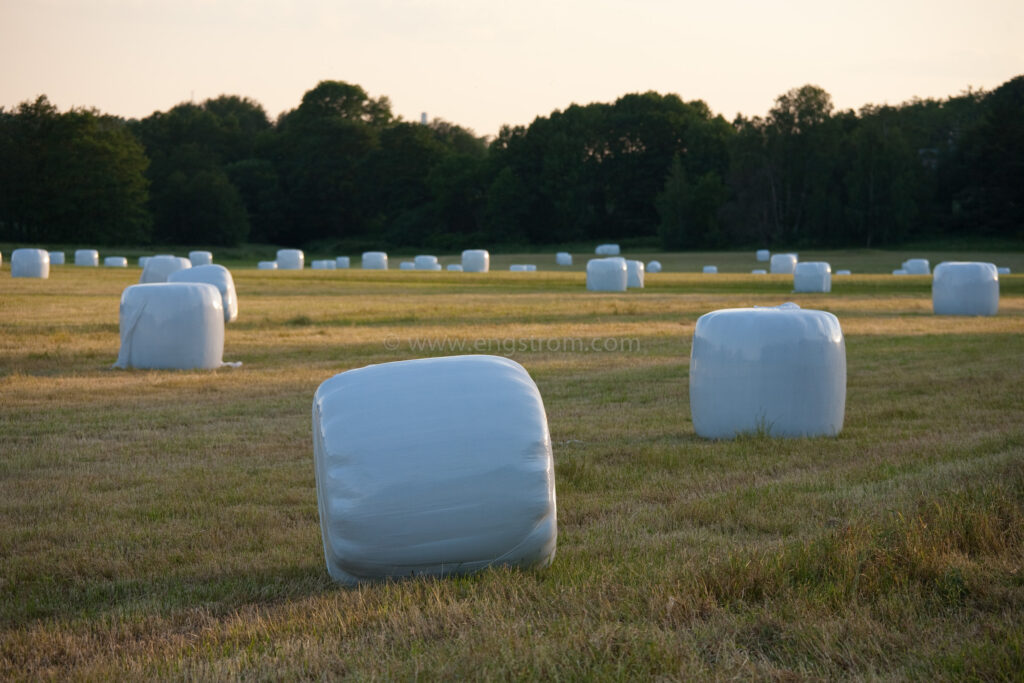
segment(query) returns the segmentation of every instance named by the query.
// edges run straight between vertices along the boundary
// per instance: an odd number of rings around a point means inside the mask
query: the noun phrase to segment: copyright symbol
[[[400,345],[400,341],[398,337],[391,335],[385,338],[383,344],[384,348],[389,351],[393,351],[398,350]]]

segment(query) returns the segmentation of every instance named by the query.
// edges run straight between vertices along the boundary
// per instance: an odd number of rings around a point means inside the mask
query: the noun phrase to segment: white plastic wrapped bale
[[[339,269],[350,269],[350,257],[346,256],[340,256],[335,258],[336,268]]]
[[[238,301],[232,275],[227,268],[218,264],[207,264],[177,271],[169,275],[167,282],[189,282],[206,283],[215,286],[221,295],[225,323],[236,321],[238,314]]]
[[[51,265],[65,265],[65,253],[62,251],[50,251],[48,253]]]
[[[125,289],[121,298],[119,319],[121,346],[115,367],[149,369],[215,369],[222,365],[224,338],[224,315],[221,295],[215,286],[205,283],[159,283],[134,285]]]
[[[296,249],[282,249],[277,251],[276,257],[276,261],[280,270],[302,270],[304,267],[304,251]]]
[[[146,264],[152,257],[148,256],[141,256],[137,258],[137,263],[140,268],[144,268]]]
[[[526,272],[528,269],[527,265],[523,264],[512,264],[509,268],[510,271],[515,272]]]
[[[595,255],[604,256],[616,256],[620,255],[620,246],[617,244],[604,244],[596,246]]]
[[[892,275],[897,276],[902,276],[907,275],[909,274],[906,269],[900,268],[901,269],[896,269],[892,271]]]
[[[586,287],[588,291],[607,292],[626,292],[628,284],[628,267],[624,258],[618,257],[611,257],[599,259],[590,259],[587,264],[586,273]]]
[[[694,430],[702,438],[727,439],[743,433],[764,433],[781,437],[836,436],[843,427],[846,392],[846,363],[845,342],[838,319],[831,313],[815,310],[802,310],[793,303],[773,308],[746,308],[718,310],[702,316],[696,324],[690,362],[690,402]]]
[[[573,259],[571,254],[567,252],[556,252],[556,265],[563,266],[569,266],[573,265]]]
[[[766,249],[760,249],[756,251],[756,260],[759,262],[768,262],[770,258],[770,250]]]
[[[447,271],[452,272],[465,272],[464,266],[460,264],[448,264],[447,267]]]
[[[834,274],[838,276],[847,276],[851,275],[851,271],[847,269],[840,269],[842,270],[837,270]]]
[[[456,356],[386,363],[343,372],[323,382],[315,393],[312,409],[313,450],[319,515],[327,570],[334,580],[347,585],[411,576],[439,576],[470,573],[494,565],[541,567],[551,564],[556,551],[557,523],[553,460],[544,404],[535,383],[519,363],[495,356]]]
[[[711,265],[707,265],[703,267],[702,272],[705,274],[717,274],[718,272],[717,266]]]
[[[415,269],[420,270],[425,270],[429,271],[436,270],[438,265],[438,260],[436,256],[430,255],[417,255],[414,259]]]
[[[474,273],[489,272],[490,262],[490,256],[488,250],[476,249],[464,250],[461,255],[461,267],[464,272],[470,272]]]
[[[127,258],[120,256],[108,256],[110,257],[105,257],[103,263],[104,267],[110,267],[127,268]]]
[[[794,292],[803,293],[829,293],[831,289],[831,268],[829,263],[823,262],[806,261],[797,263],[794,273]]]
[[[388,257],[385,252],[372,251],[362,253],[362,269],[371,269],[388,270]]]
[[[653,260],[647,263],[646,272],[651,273],[660,273],[662,270],[662,264],[658,260]]]
[[[636,260],[627,260],[627,288],[644,288],[645,268],[643,262]]]
[[[752,269],[750,274],[759,275],[763,275],[767,274],[767,270],[765,269]]]
[[[193,265],[193,267],[205,265],[209,265],[213,263],[213,256],[211,252],[202,250],[196,250],[194,251],[190,251],[188,257]]]
[[[412,261],[404,261],[400,263],[400,270],[415,270],[417,265]]]
[[[992,316],[997,314],[999,302],[999,283],[997,267],[992,263],[974,262],[943,262],[936,266],[933,273],[932,289],[933,311],[936,315]]]
[[[536,272],[538,267],[534,264],[525,264],[525,271],[528,272]]]
[[[99,255],[97,250],[91,249],[80,249],[75,252],[75,266],[98,267],[99,263]]]
[[[775,254],[771,256],[769,269],[771,274],[793,274],[798,260],[796,254]]]
[[[256,267],[260,270],[278,270],[278,264],[274,261],[259,261]]]
[[[997,274],[1000,275],[1007,275],[1011,274],[1011,269],[1008,267],[997,267]]]
[[[15,278],[30,278],[45,279],[49,278],[50,262],[49,252],[43,249],[31,248],[20,248],[12,251],[10,257],[11,276]]]
[[[928,259],[918,258],[905,260],[902,265],[903,269],[907,271],[908,274],[915,275],[926,275],[930,273],[930,264]]]
[[[311,263],[311,268],[317,270],[332,270],[336,269],[336,260],[313,260]]]
[[[146,263],[140,276],[140,284],[146,284],[166,282],[170,274],[186,268],[191,268],[192,265],[188,258],[165,255],[150,257]]]

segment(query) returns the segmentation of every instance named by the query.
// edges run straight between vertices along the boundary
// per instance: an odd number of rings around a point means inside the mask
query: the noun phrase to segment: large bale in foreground
[[[304,269],[304,251],[296,249],[282,249],[277,251],[276,257],[276,261],[280,270],[300,270]]]
[[[823,262],[806,261],[797,263],[794,273],[794,292],[803,293],[829,293],[831,289],[831,268],[829,263]]]
[[[171,274],[180,270],[193,267],[190,260],[186,258],[169,255],[160,255],[151,257],[146,261],[140,276],[140,284],[149,284],[166,282]]]
[[[15,278],[27,278],[48,279],[50,268],[50,253],[43,249],[31,248],[19,248],[12,252],[10,258],[11,276]]]
[[[218,264],[209,264],[180,270],[171,274],[168,278],[167,282],[191,282],[206,283],[215,286],[221,295],[225,323],[236,321],[238,314],[238,303],[236,291],[231,273],[227,268]]]
[[[492,565],[547,566],[556,552],[557,526],[553,460],[544,406],[537,387],[522,366],[510,360],[492,356],[457,356],[386,363],[343,372],[322,383],[314,396],[312,414],[314,464],[321,530],[327,570],[334,580],[346,584],[422,575],[436,576],[469,573]]]
[[[198,266],[209,265],[213,263],[213,256],[211,252],[202,250],[196,250],[194,251],[190,251],[188,257],[193,266]]]
[[[843,427],[846,390],[846,363],[845,342],[838,319],[831,312],[804,310],[792,303],[773,308],[723,309],[706,314],[697,321],[691,353],[690,370],[690,400],[693,425],[698,436],[716,439],[732,438],[739,434],[763,432],[774,437],[836,436]]]
[[[934,315],[992,316],[997,314],[999,302],[999,281],[997,268],[993,263],[973,262],[943,262],[936,266],[933,273],[932,292]]]
[[[771,274],[793,274],[795,270],[798,259],[797,255],[793,254],[775,254],[771,256],[769,270]]]
[[[388,270],[388,255],[384,252],[371,251],[362,253],[362,269],[373,269]]]
[[[97,250],[93,249],[80,249],[75,251],[75,258],[74,262],[76,266],[94,267],[98,267],[99,263],[99,254]]]
[[[490,260],[489,251],[481,249],[473,249],[469,250],[464,250],[461,255],[461,261],[462,271],[474,273],[489,272]]]
[[[224,338],[224,315],[221,293],[212,285],[204,283],[181,282],[169,283],[135,284],[125,289],[121,298],[119,321],[121,346],[115,367],[149,369],[215,369],[222,365]]]
[[[645,268],[643,262],[636,260],[627,260],[627,288],[643,288],[644,284]]]
[[[626,292],[628,285],[628,267],[624,258],[618,257],[611,257],[598,259],[590,259],[587,264],[586,273],[586,287],[588,291],[609,292]]]

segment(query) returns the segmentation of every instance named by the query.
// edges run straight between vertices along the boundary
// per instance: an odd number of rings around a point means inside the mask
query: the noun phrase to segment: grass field
[[[670,272],[648,276],[646,290],[597,295],[583,290],[583,257],[569,272],[554,272],[551,254],[494,256],[494,268],[537,262],[545,272],[480,274],[341,271],[267,272],[230,260],[239,296],[239,321],[227,328],[224,358],[244,365],[214,372],[117,371],[119,295],[140,271],[54,267],[48,280],[11,279],[7,258],[0,272],[0,678],[401,679],[544,679],[843,678],[1020,680],[1024,666],[1024,275],[1002,276],[999,315],[988,319],[932,316],[929,277],[885,275],[910,256],[993,261],[1024,273],[1024,253],[970,254],[831,252],[800,254],[856,273],[833,281],[832,295],[792,295],[790,277],[742,275],[758,265],[748,253],[656,255]],[[346,369],[399,359],[476,352],[510,355],[531,373],[544,397],[554,449],[559,525],[558,557],[542,571],[492,570],[468,577],[339,588],[326,576],[318,522],[310,429],[311,396],[321,381]],[[836,313],[847,337],[848,385],[845,427],[838,438],[701,440],[693,433],[688,400],[688,359],[695,320],[715,308],[791,302]],[[725,272],[709,277],[695,273],[706,262]]]

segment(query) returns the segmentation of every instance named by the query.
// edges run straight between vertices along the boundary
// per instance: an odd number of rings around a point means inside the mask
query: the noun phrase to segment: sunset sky
[[[609,102],[626,93],[653,90],[702,100],[723,116],[766,114],[779,93],[810,82],[828,90],[839,109],[957,94],[969,87],[991,89],[1024,71],[1024,0],[980,0],[970,3],[941,0],[810,0],[690,2],[677,0],[521,0],[516,3],[481,0],[0,0],[0,106],[9,108],[44,93],[62,110],[79,105],[126,117],[143,117],[181,102],[231,94],[247,96],[262,104],[272,118],[298,105],[303,93],[325,78],[359,84],[373,96],[389,96],[396,114],[417,121],[422,111],[472,129],[479,135],[495,135],[502,124],[524,124],[574,103]]]

